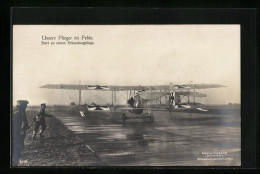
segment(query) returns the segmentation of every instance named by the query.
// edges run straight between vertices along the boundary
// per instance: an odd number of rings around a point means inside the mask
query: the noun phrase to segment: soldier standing
[[[133,97],[131,97],[127,102],[133,109],[134,107],[134,105],[135,101]]]
[[[41,125],[41,129],[40,136],[42,138],[44,137],[43,132],[45,131],[46,127],[45,116],[46,116],[45,112],[46,104],[44,103],[42,104],[41,105],[41,109],[39,113],[33,118],[34,123],[35,122],[33,134],[33,139],[35,139],[39,128]]]
[[[30,103],[26,100],[19,100],[18,99],[16,108],[17,110],[13,115],[13,163],[14,165],[18,165],[20,154],[21,149],[25,148],[24,147],[24,140],[26,136],[26,132],[29,128],[28,122],[26,114],[26,109],[28,103]]]

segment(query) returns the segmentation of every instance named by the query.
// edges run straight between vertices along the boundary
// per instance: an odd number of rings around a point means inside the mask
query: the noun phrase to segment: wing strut
[[[79,90],[79,105],[81,105],[81,90]]]
[[[161,100],[161,96],[160,98],[160,107],[162,103]],[[161,90],[160,91],[161,93]]]
[[[114,98],[113,100],[114,95],[114,91],[112,89],[112,105],[113,107],[113,102]]]
[[[195,95],[194,97],[194,106],[195,104]],[[194,92],[195,94],[195,90],[194,88]]]
[[[79,107],[81,104],[81,89],[80,80],[79,83]]]
[[[189,96],[190,95],[188,95],[188,103],[190,103]],[[189,90],[188,88],[188,94],[189,94]]]
[[[116,91],[114,91],[114,101],[116,104]]]

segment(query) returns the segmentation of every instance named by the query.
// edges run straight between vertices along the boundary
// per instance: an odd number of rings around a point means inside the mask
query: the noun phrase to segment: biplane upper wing
[[[45,85],[40,87],[40,88],[55,89],[63,89],[76,90],[83,89],[81,90],[86,90],[88,89],[87,85],[83,85],[67,84],[47,84]]]
[[[148,86],[113,86],[107,85],[109,86],[97,85],[84,85],[66,84],[46,84],[46,85],[39,87],[41,88],[56,89],[60,89],[77,90],[105,90],[116,91],[133,90],[139,91],[148,90],[168,90],[170,86],[166,85]]]
[[[190,84],[186,85],[175,85],[181,87],[177,89],[181,89],[183,86],[184,90],[185,88],[188,89],[201,89],[216,88],[225,87],[224,85],[214,84]]]
[[[40,88],[57,89],[79,90],[106,90],[115,91],[134,90],[138,91],[151,90],[169,90],[169,86],[167,85],[160,85],[142,86],[123,86],[97,85],[85,85],[67,84],[47,84],[45,85],[40,87]],[[190,84],[186,85],[175,85],[175,87],[176,91],[184,89],[198,89],[215,88],[224,87],[223,85],[213,84]]]
[[[169,90],[169,86],[167,85],[156,85],[154,86],[109,86],[110,89],[115,91],[120,90],[118,91],[123,90],[134,90],[138,91],[139,89],[139,91],[148,90]]]

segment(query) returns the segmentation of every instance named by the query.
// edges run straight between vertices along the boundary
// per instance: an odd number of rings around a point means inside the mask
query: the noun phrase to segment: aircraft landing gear
[[[154,116],[152,112],[149,112],[138,114],[127,112],[123,112],[122,115],[122,121],[124,125],[126,122],[126,120],[131,119],[149,119],[151,123],[152,122],[154,121]]]
[[[150,121],[153,122],[154,121],[154,117],[153,113],[150,113]]]
[[[125,125],[126,118],[125,113],[123,113],[122,116],[122,120]]]

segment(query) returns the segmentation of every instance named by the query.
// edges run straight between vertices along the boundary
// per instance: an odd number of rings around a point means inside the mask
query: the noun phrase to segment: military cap
[[[17,105],[27,105],[29,102],[26,100],[17,100]]]

